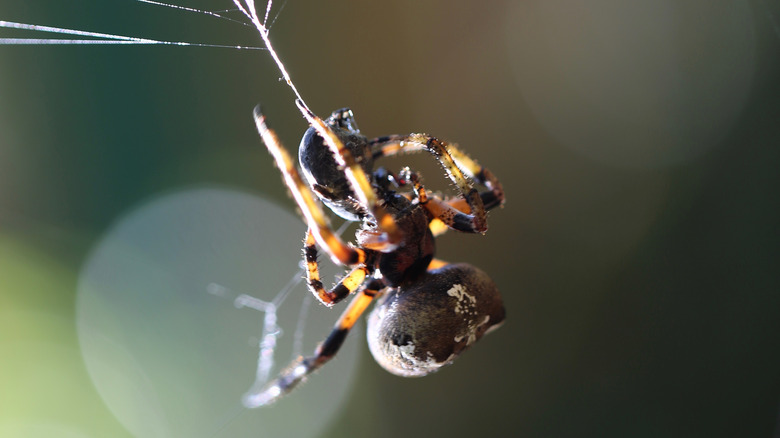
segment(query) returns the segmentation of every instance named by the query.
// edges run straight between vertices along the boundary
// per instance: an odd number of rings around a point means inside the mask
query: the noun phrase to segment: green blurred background
[[[309,105],[320,115],[350,105],[366,136],[423,131],[457,143],[501,178],[507,195],[506,208],[490,213],[490,230],[485,237],[450,234],[438,240],[440,258],[473,263],[491,274],[504,295],[508,321],[451,367],[425,379],[399,379],[381,370],[364,348],[356,382],[340,412],[321,426],[321,436],[725,437],[777,437],[780,396],[780,197],[780,5],[767,1],[563,1],[411,1],[385,2],[288,0],[272,30],[272,40]],[[94,390],[78,349],[74,307],[80,270],[90,250],[115,222],[138,205],[164,193],[195,186],[230,187],[272,199],[291,212],[295,209],[255,132],[250,111],[259,101],[289,150],[295,148],[306,126],[266,52],[170,47],[1,46],[0,51],[0,435],[17,436],[16,423],[57,424],[54,435],[42,425],[28,430],[29,436],[130,436]],[[259,45],[251,28],[129,1],[0,1],[0,19],[168,40]],[[427,182],[436,187],[442,175],[423,155],[401,160],[423,170]],[[179,4],[214,10],[231,7],[230,1],[189,1]],[[274,248],[297,256],[303,227],[289,238],[289,248]],[[304,422],[307,411],[280,421]],[[3,30],[3,36],[36,36]]]

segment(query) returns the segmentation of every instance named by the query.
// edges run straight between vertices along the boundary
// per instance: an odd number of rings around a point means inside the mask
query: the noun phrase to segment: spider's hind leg
[[[261,392],[247,396],[245,400],[245,404],[252,407],[258,407],[270,404],[291,391],[301,383],[311,374],[332,358],[339,350],[349,332],[374,298],[378,296],[384,287],[384,283],[377,279],[371,279],[353,299],[342,314],[329,335],[315,350],[312,356],[299,358],[293,362],[274,380],[269,383]]]

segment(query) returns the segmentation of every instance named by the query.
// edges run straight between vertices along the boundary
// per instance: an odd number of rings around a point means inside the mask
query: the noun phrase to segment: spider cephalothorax
[[[311,127],[305,133],[300,143],[299,150],[299,161],[305,177],[312,190],[318,195],[319,199],[335,213],[347,220],[354,221],[362,219],[367,213],[361,205],[349,183],[343,169],[339,168],[333,154],[315,128]],[[324,120],[325,124],[330,128],[363,169],[364,173],[370,176],[373,165],[373,160],[367,138],[361,135],[352,112],[349,108],[343,108],[333,112],[330,117]]]

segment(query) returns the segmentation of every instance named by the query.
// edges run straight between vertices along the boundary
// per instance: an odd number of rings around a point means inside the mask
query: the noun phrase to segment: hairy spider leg
[[[484,208],[488,210],[505,203],[505,197],[502,185],[490,170],[480,165],[457,147],[454,145],[448,145],[448,150],[451,155],[460,168],[464,169],[468,174],[472,178],[479,184],[487,188],[489,190],[480,194],[483,201]]]
[[[487,190],[479,193],[485,211],[504,204],[505,199],[504,192],[501,184],[492,172],[488,169],[479,165],[476,161],[472,159],[455,145],[439,142],[444,144],[446,150],[457,168],[481,185],[485,186]],[[393,135],[376,138],[369,141],[372,147],[374,159],[404,153],[409,153],[421,151],[427,151],[434,155],[444,168],[448,170],[448,164],[444,162],[432,151],[428,147],[426,143],[410,141],[410,139],[429,138],[427,134],[412,134],[408,135]],[[438,205],[437,209],[453,217],[459,212],[469,214],[473,211],[467,196],[444,200],[449,206]],[[430,228],[435,237],[454,227],[436,218],[431,221]],[[451,178],[453,174],[448,172]],[[446,156],[442,156],[446,161]]]
[[[433,235],[436,236],[443,234],[450,228],[450,224],[440,217],[435,215],[435,210],[430,208],[427,205],[432,196],[435,203],[445,203],[451,208],[456,209],[464,213],[468,213],[471,211],[466,199],[459,198],[443,201],[434,195],[429,196],[427,190],[421,185],[419,174],[406,167],[400,171],[400,176],[412,184],[413,191],[418,203],[428,210],[432,216],[429,226]],[[494,202],[495,198],[495,194],[491,189],[480,193],[485,210],[489,210],[502,204],[503,200],[503,195],[500,202]],[[450,263],[439,259],[433,259],[428,267],[429,271],[445,266]]]
[[[493,192],[491,190],[480,192],[480,196],[482,199],[485,210],[488,211],[503,204],[503,202],[497,202]],[[434,218],[429,225],[429,226],[435,238],[443,234],[451,228],[448,225],[436,218]],[[453,208],[465,213],[470,213],[471,209],[465,199],[459,198],[454,198],[452,199],[446,199],[445,202]]]
[[[446,170],[449,164],[441,161],[447,156],[438,157],[434,151],[430,150],[427,144],[429,138],[443,145],[455,165],[478,183],[488,188],[490,196],[485,191],[482,195],[484,205],[487,210],[503,203],[505,199],[502,185],[490,170],[480,165],[454,144],[442,142],[426,134],[410,134],[408,135],[398,135],[384,136],[369,140],[369,144],[372,149],[372,154],[374,159],[391,156],[398,154],[422,151],[427,151],[434,155]],[[424,143],[418,139],[425,139]]]
[[[443,234],[452,227],[452,221],[441,216],[442,209],[452,216],[453,209],[463,213],[469,213],[471,210],[466,200],[462,198],[448,199],[443,201],[436,196],[432,195],[434,201],[431,205],[427,205],[430,199],[427,191],[420,182],[420,178],[418,173],[411,171],[409,167],[405,167],[400,171],[399,176],[403,184],[411,183],[413,188],[414,197],[407,195],[410,200],[416,199],[419,204],[426,208],[431,216],[429,227],[434,237]],[[485,210],[489,210],[501,204],[495,196],[494,191],[488,190],[480,193]],[[448,204],[442,208],[443,203]],[[502,197],[499,201],[504,201]]]
[[[434,216],[439,218],[449,227],[460,231],[484,234],[487,229],[486,210],[485,204],[492,205],[500,205],[504,198],[502,186],[492,173],[479,165],[456,147],[427,134],[409,134],[380,137],[369,141],[374,159],[405,153],[426,151],[433,155],[444,169],[450,179],[457,187],[468,210],[459,208],[437,198],[430,198],[432,202],[426,204],[427,208]],[[480,193],[474,188],[466,175],[488,188],[488,192]]]
[[[346,244],[332,229],[327,218],[311,190],[301,178],[297,168],[286,150],[282,145],[275,132],[268,127],[259,106],[254,109],[254,118],[259,133],[264,143],[274,159],[283,176],[283,180],[291,193],[316,241],[330,255],[334,262],[349,266],[364,264],[366,256],[364,251]]]
[[[383,232],[383,236],[377,236],[371,244],[385,251],[393,250],[402,239],[402,235],[392,215],[378,202],[376,194],[370,184],[370,180],[351,153],[324,121],[313,113],[300,101],[296,100],[299,109],[311,126],[315,128],[331,150],[336,161],[344,170],[351,187],[361,204],[373,215],[379,229]]]
[[[369,141],[374,159],[390,156],[402,153],[409,153],[421,151],[427,151],[434,155],[446,171],[451,164],[441,161],[449,158],[444,154],[440,156],[427,145],[429,139],[439,143],[449,155],[456,167],[478,183],[486,187],[489,191],[481,193],[484,208],[488,210],[504,203],[505,199],[504,192],[501,184],[490,170],[480,165],[455,145],[440,141],[426,134],[411,134],[407,135],[393,135],[376,138]],[[463,211],[468,212],[464,206],[468,205],[466,196],[464,202],[454,206]],[[464,184],[456,182],[459,188]],[[419,141],[425,138],[425,142]]]
[[[365,280],[369,276],[373,273],[375,263],[371,260],[367,260],[367,263],[358,265],[335,285],[330,291],[326,290],[320,278],[319,269],[317,258],[318,253],[313,232],[309,229],[306,233],[303,252],[306,266],[307,282],[308,288],[317,299],[323,304],[330,307],[339,302],[355,291]]]
[[[260,406],[270,404],[288,393],[306,379],[309,375],[331,359],[339,350],[349,332],[369,305],[380,293],[386,285],[379,279],[372,279],[355,296],[342,314],[329,335],[315,350],[313,355],[308,357],[300,357],[288,366],[275,380],[270,383],[259,393],[252,396],[252,402]]]

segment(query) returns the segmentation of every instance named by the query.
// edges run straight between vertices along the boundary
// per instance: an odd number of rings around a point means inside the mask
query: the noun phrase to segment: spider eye
[[[386,370],[399,376],[410,377],[424,376],[450,363],[459,355],[489,331],[497,327],[504,319],[505,313],[501,298],[495,285],[486,273],[473,266],[465,264],[452,264],[425,274],[417,282],[389,290],[375,307],[368,319],[368,344],[374,358]]]

